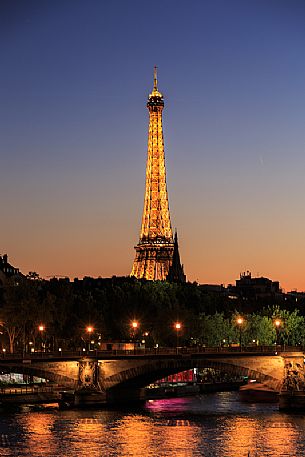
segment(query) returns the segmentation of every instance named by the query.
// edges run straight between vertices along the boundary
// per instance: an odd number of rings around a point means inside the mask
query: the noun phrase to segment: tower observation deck
[[[142,220],[139,243],[135,248],[136,254],[131,274],[139,279],[144,278],[148,280],[166,280],[173,266],[173,259],[180,259],[173,253],[179,248],[175,245],[171,226],[166,179],[166,175],[163,132],[162,121],[162,114],[164,106],[164,101],[162,93],[158,91],[157,76],[157,69],[155,66],[154,73],[154,84],[153,89],[148,98],[147,105],[149,114],[148,146],[146,172],[146,180],[143,215]],[[174,269],[176,273],[170,275],[171,280],[185,281],[185,276],[179,260],[179,266],[176,264]]]

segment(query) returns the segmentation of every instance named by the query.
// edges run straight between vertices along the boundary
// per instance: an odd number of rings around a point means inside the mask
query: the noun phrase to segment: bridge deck
[[[0,361],[0,365],[4,365],[10,363],[14,363],[30,364],[36,361],[41,361],[78,360],[83,358],[87,358],[109,360],[137,358],[157,359],[170,358],[224,358],[233,356],[237,358],[241,357],[281,355],[284,354],[299,353],[303,352],[304,348],[299,346],[295,347],[271,346],[251,346],[249,347],[209,347],[187,348],[152,348],[129,350],[121,350],[101,351],[97,350],[69,352],[64,351],[48,352],[40,352],[21,354],[23,353],[15,353],[11,354],[7,353],[2,354]]]

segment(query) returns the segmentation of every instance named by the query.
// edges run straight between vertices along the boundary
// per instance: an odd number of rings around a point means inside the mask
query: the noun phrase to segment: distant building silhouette
[[[9,279],[13,277],[21,277],[24,276],[20,273],[19,268],[17,268],[11,265],[8,261],[8,256],[9,255],[5,254],[4,255],[0,255],[0,286],[4,285],[7,281]]]
[[[180,257],[178,245],[178,240],[177,231],[175,232],[174,243],[174,248],[172,260],[172,263],[169,269],[168,275],[167,276],[167,280],[171,282],[181,283],[186,282],[186,276],[184,273],[183,266],[180,261]]]
[[[240,279],[236,280],[236,286],[229,286],[230,292],[244,299],[248,300],[256,300],[266,298],[278,297],[282,296],[282,291],[280,288],[278,281],[273,281],[265,277],[261,277],[253,278],[251,272],[247,271],[240,274]]]

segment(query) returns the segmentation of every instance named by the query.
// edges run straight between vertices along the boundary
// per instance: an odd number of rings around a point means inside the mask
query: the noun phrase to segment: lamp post
[[[132,321],[131,325],[132,329],[132,337],[134,348],[134,353],[136,350],[135,340],[136,338],[136,332],[139,326],[139,324],[136,320]]]
[[[242,326],[244,322],[244,319],[242,317],[238,317],[240,318],[237,318],[237,323],[239,327],[239,339],[240,351],[242,351]]]
[[[145,350],[147,346],[146,347],[147,343],[147,337],[149,336],[149,332],[147,331],[146,330],[143,334],[144,339],[142,340],[142,344],[146,345],[144,346]]]
[[[45,325],[41,324],[38,327],[38,329],[41,335],[41,349],[43,353],[43,348],[45,348],[45,345],[43,339],[43,334],[45,331]]]
[[[87,332],[89,336],[88,346],[88,350],[89,352],[91,348],[90,343],[91,339],[91,335],[94,329],[91,325],[88,325],[86,329]]]
[[[276,319],[274,322],[276,333],[276,347],[279,343],[279,330],[281,325],[281,321],[280,319]]]
[[[182,326],[180,322],[176,322],[174,326],[174,327],[176,331],[176,351],[178,355],[179,339],[179,331],[181,330]]]

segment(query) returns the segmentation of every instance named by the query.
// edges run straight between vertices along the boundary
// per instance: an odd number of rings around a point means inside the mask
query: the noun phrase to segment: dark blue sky
[[[305,90],[305,1],[234,0],[204,1],[64,0],[26,1],[2,0],[0,7],[0,195],[1,225],[0,252],[8,251],[15,263],[26,271],[35,269],[43,275],[66,274],[71,276],[129,274],[140,227],[144,188],[148,116],[145,106],[147,94],[151,90],[153,65],[159,65],[159,89],[165,94],[164,128],[170,205],[173,226],[178,227],[182,256],[189,279],[204,282],[232,282],[244,268],[280,279],[284,286],[305,288],[304,200]]]

